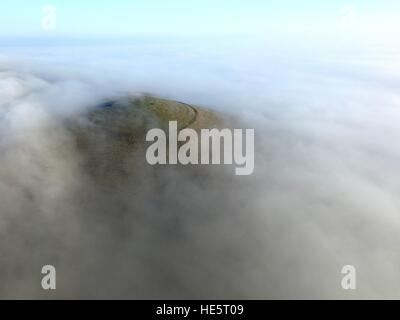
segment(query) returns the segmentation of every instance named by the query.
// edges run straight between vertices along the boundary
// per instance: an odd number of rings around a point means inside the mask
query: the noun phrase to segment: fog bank
[[[400,241],[400,175],[399,171],[400,111],[398,50],[390,46],[347,47],[341,50],[331,50],[327,47],[273,46],[265,42],[238,42],[231,39],[173,40],[152,39],[105,45],[100,43],[66,45],[61,43],[22,46],[8,45],[0,48],[0,298],[227,298],[399,298],[400,258],[397,252]],[[255,172],[251,177],[237,177],[227,168],[216,166],[193,168],[174,167],[156,168],[148,166],[140,153],[130,155],[124,164],[127,174],[121,177],[107,171],[100,182],[87,171],[83,159],[65,122],[77,119],[103,99],[126,92],[147,92],[234,115],[242,127],[256,129]],[[41,266],[52,263],[57,269],[57,291],[48,293],[40,288]],[[348,264],[357,267],[358,291],[350,292],[340,289],[341,267]]]

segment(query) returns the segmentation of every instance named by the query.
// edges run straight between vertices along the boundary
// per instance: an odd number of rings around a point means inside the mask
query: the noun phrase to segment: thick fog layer
[[[221,40],[152,39],[109,43],[34,42],[26,47],[10,43],[0,49],[0,298],[385,298],[400,298],[400,258],[398,251],[400,240],[400,138],[399,51],[381,46],[356,47],[333,51],[323,46],[302,48],[258,42]],[[84,112],[107,97],[127,93],[146,92],[210,108],[222,113],[234,115],[242,128],[254,128],[256,134],[255,173],[248,177],[238,177],[228,168],[213,166],[197,168],[169,167],[155,169],[149,166],[140,152],[130,155],[123,166],[128,172],[121,177],[111,169],[97,180],[86,169],[83,158],[66,123],[82,117]],[[48,263],[57,268],[57,291],[46,292],[40,288],[41,267]],[[341,267],[348,264],[356,266],[358,290],[349,292],[341,289]]]

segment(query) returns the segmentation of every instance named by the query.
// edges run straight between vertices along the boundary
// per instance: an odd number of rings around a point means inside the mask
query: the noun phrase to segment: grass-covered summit
[[[72,123],[71,128],[77,147],[81,152],[90,170],[97,176],[103,176],[107,172],[114,172],[123,169],[126,159],[130,158],[145,145],[145,136],[149,129],[160,128],[167,132],[169,121],[177,121],[179,130],[186,128],[200,129],[217,127],[221,125],[219,117],[213,112],[206,109],[193,106],[181,102],[148,96],[126,96],[105,101],[94,107],[77,121]]]

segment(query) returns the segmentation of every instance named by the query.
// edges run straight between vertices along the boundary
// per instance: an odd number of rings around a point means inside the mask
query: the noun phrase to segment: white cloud
[[[354,264],[359,272],[359,290],[350,297],[373,298],[398,297],[398,249],[400,225],[398,191],[400,154],[398,150],[400,109],[397,85],[400,79],[390,67],[395,56],[391,50],[349,47],[342,51],[319,47],[304,49],[218,41],[214,43],[136,44],[123,47],[43,47],[29,50],[29,60],[17,64],[0,62],[0,95],[0,191],[1,220],[0,227],[1,253],[3,291],[0,296],[40,297],[35,280],[37,266],[51,263],[60,266],[58,273],[68,285],[55,293],[62,297],[101,297],[104,292],[114,297],[223,298],[348,298],[348,294],[340,289],[341,266]],[[72,119],[89,105],[105,96],[127,90],[151,92],[232,113],[242,120],[241,125],[256,128],[256,172],[248,179],[236,179],[217,168],[207,168],[211,173],[197,172],[203,179],[195,179],[190,171],[170,168],[156,175],[138,164],[138,158],[127,167],[135,172],[124,181],[101,186],[88,175],[71,136],[64,123],[65,117]],[[19,59],[28,53],[9,48],[3,51]],[[98,292],[99,279],[106,290]]]

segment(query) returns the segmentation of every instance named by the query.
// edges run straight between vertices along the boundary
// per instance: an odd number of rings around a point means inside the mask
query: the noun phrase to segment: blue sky
[[[301,1],[295,0],[270,1],[266,0],[143,0],[87,0],[83,1],[73,0],[55,0],[51,1],[33,0],[0,1],[0,36],[38,36],[46,33],[42,27],[43,14],[42,9],[46,4],[56,7],[56,27],[55,34],[76,36],[83,35],[127,35],[150,34],[194,35],[201,34],[223,34],[306,33],[330,33],[340,31],[369,33],[397,33],[400,25],[397,21],[400,14],[400,3],[396,0],[380,0],[348,1],[342,0],[328,1],[306,0]]]

